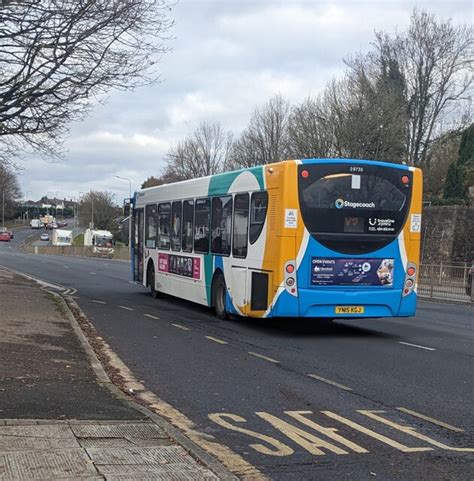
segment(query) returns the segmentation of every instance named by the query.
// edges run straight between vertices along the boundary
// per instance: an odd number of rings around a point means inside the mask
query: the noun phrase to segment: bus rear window
[[[315,164],[299,166],[299,197],[302,215],[306,227],[317,240],[327,247],[336,251],[346,253],[363,253],[373,251],[386,245],[394,239],[403,227],[410,204],[411,194],[412,175],[410,171],[396,168],[369,165],[333,164]]]

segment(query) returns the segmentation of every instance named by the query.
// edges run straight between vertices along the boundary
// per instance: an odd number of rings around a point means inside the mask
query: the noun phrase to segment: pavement
[[[97,334],[144,388],[143,395],[150,409],[169,422],[240,477],[253,479],[264,476],[277,480],[340,480],[363,481],[374,479],[401,481],[424,480],[469,480],[474,470],[474,309],[470,306],[419,301],[417,316],[411,318],[347,320],[321,324],[316,319],[242,320],[220,321],[209,310],[169,296],[154,300],[143,287],[130,283],[129,267],[126,263],[104,260],[31,255],[18,251],[15,245],[30,232],[18,232],[14,243],[0,245],[0,263],[66,289],[94,327]]]
[[[57,479],[118,480],[133,479],[200,480],[215,480],[219,479],[212,471],[200,464],[181,446],[171,439],[166,430],[123,396],[118,396],[107,386],[108,380],[103,371],[100,377],[91,364],[92,351],[87,352],[66,304],[59,296],[50,293],[35,282],[0,267],[0,480],[52,480]]]

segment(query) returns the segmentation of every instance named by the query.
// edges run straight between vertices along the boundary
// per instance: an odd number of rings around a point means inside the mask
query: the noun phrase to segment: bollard
[[[37,254],[38,254],[38,246],[34,246],[34,253]]]

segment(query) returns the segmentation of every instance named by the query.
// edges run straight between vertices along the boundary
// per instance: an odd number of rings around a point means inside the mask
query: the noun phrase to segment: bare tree
[[[314,99],[308,98],[292,108],[288,126],[288,130],[289,156],[296,158],[314,158],[330,156],[333,152],[333,147],[334,143],[333,132],[329,124],[326,112],[321,98]]]
[[[290,103],[280,95],[277,95],[269,100],[265,105],[255,110],[251,118],[248,126],[234,143],[232,150],[232,167],[248,167],[280,161],[285,159],[289,151],[289,147],[288,126],[290,114]]]
[[[470,120],[470,90],[472,85],[473,45],[472,27],[468,25],[462,26],[453,26],[451,21],[438,20],[432,13],[414,10],[410,25],[407,32],[392,36],[382,33],[376,34],[376,46],[380,59],[388,51],[398,60],[406,86],[406,95],[409,118],[409,126],[407,140],[407,162],[415,164],[423,163],[431,143],[449,130],[463,129]]]
[[[165,36],[172,23],[169,18],[169,0],[75,0],[25,0],[16,2],[0,2],[0,162],[11,162],[16,152],[21,149],[32,150],[50,156],[60,153],[61,140],[67,132],[69,122],[82,119],[96,101],[104,101],[104,94],[111,89],[130,89],[159,80],[153,67],[166,50],[164,46]]]
[[[0,164],[0,219],[2,222],[7,218],[13,218],[13,209],[16,200],[20,197],[21,193],[17,177],[13,170],[10,169],[5,166]]]
[[[80,201],[79,210],[79,222],[80,226],[85,227],[93,226],[97,229],[114,230],[118,226],[113,222],[121,213],[121,211],[114,200],[114,194],[104,191],[91,191],[84,195]]]
[[[171,148],[167,155],[167,162],[161,180],[164,182],[169,182],[194,178],[216,174],[226,170],[229,160],[229,155],[232,142],[232,134],[229,132],[225,132],[219,123],[212,124],[203,122],[199,126],[194,132],[176,145],[177,146]]]
[[[391,58],[379,58],[357,56],[346,61],[349,68],[343,80],[329,85],[326,97],[326,105],[334,125],[335,143],[339,155],[357,158],[373,159],[394,162],[401,162],[405,160],[407,129],[408,131],[408,118],[406,101],[404,95],[404,80],[397,61]]]

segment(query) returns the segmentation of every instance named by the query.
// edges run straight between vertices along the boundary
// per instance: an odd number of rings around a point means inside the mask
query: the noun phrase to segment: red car
[[[11,239],[11,237],[9,233],[7,232],[0,232],[0,241],[4,241],[9,242]]]

